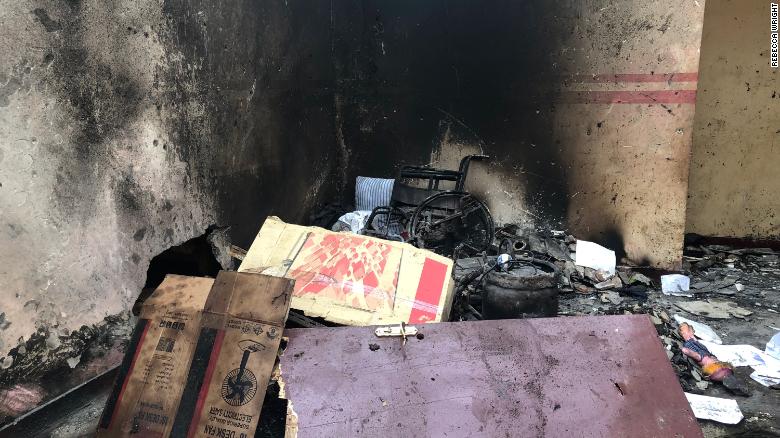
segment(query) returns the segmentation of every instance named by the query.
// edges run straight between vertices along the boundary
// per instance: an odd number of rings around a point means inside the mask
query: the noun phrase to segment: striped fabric
[[[395,180],[393,179],[383,179],[358,176],[356,180],[355,202],[356,210],[370,211],[377,207],[389,205]]]

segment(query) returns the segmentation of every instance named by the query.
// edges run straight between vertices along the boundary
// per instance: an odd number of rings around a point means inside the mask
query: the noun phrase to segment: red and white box
[[[349,325],[369,325],[406,323],[413,324],[440,322],[448,317],[453,295],[452,260],[429,251],[416,248],[408,244],[348,233],[338,233],[319,228],[288,224],[275,217],[268,217],[239,268],[239,272],[253,272],[296,279],[291,308],[303,311],[307,316],[321,317],[332,322]]]

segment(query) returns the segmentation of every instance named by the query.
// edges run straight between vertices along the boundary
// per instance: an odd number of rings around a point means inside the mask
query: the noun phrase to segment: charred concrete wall
[[[780,70],[770,67],[770,0],[733,1],[725,0],[712,0],[707,3],[705,24],[702,40],[701,64],[691,164],[686,231],[708,236],[766,239],[780,239],[780,173],[777,169],[780,146]]]
[[[556,1],[449,1],[405,2],[367,1],[339,2],[340,12],[334,14],[334,59],[337,81],[338,138],[350,153],[350,182],[356,174],[393,176],[396,163],[431,163],[454,168],[462,154],[482,151],[494,157],[489,164],[476,164],[468,187],[485,198],[498,222],[515,222],[541,228],[568,228],[579,236],[606,244],[631,262],[669,268],[679,265],[684,228],[687,180],[698,57],[704,2],[661,2],[560,0]]]
[[[338,80],[337,99],[341,113],[340,135],[351,154],[350,182],[356,174],[393,176],[398,164],[430,163],[455,169],[462,154],[484,152],[494,156],[488,165],[474,165],[470,186],[490,198],[491,209],[498,220],[531,223],[534,214],[547,225],[561,227],[566,211],[565,165],[552,138],[551,93],[557,83],[554,62],[560,49],[559,35],[567,25],[556,18],[561,6],[547,2],[466,1],[446,2],[442,1],[422,2],[353,1],[335,16],[335,68]]]
[[[229,228],[234,242],[246,248],[267,214],[277,214],[290,221],[302,221],[319,198],[335,196],[334,173],[338,162],[333,117],[333,97],[326,85],[331,72],[328,11],[314,4],[287,5],[283,2],[170,0],[112,1],[1,0],[0,9],[0,276],[3,280],[0,333],[0,357],[38,331],[58,337],[128,310],[143,287],[150,259],[167,248],[204,233],[211,224]],[[7,356],[2,367],[14,365]]]

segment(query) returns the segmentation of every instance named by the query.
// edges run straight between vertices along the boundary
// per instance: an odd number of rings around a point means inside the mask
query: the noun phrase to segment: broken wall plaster
[[[129,312],[123,312],[119,314],[107,316],[96,324],[86,325],[72,331],[64,327],[54,326],[42,327],[28,339],[13,347],[9,356],[13,359],[11,366],[0,371],[0,387],[8,387],[19,382],[42,383],[41,378],[51,372],[62,368],[68,360],[77,357],[86,359],[105,355],[110,348],[126,342],[132,330],[134,322]]]
[[[35,408],[39,404],[55,397],[82,383],[114,368],[120,363],[124,347],[135,323],[134,319],[127,311],[119,315],[112,315],[94,325],[84,326],[73,332],[55,327],[42,328],[28,339],[15,347],[7,358],[12,360],[11,366],[0,370],[0,426]]]
[[[207,232],[207,240],[210,244],[212,253],[223,270],[233,270],[235,269],[233,258],[230,254],[230,247],[232,244],[229,234],[229,227],[210,226],[207,230],[211,230],[211,232]]]

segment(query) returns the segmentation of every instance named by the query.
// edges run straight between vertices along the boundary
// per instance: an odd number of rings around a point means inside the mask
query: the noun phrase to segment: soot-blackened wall
[[[0,358],[37,331],[62,336],[130,308],[144,285],[150,260],[165,249],[203,233],[210,226],[226,227],[235,244],[247,247],[267,214],[276,214],[299,223],[319,200],[337,196],[336,169],[342,166],[335,139],[332,84],[329,8],[316,4],[244,1],[25,1],[2,1],[0,60],[0,274],[3,280]],[[14,366],[7,356],[2,366]]]
[[[455,168],[461,155],[482,151],[494,157],[489,163],[476,165],[467,187],[485,198],[498,222],[518,222],[529,226],[560,229],[567,228],[581,238],[597,241],[615,250],[626,262],[668,268],[679,266],[684,228],[689,155],[704,2],[613,2],[601,0],[513,1],[370,1],[334,2],[333,25],[333,59],[336,78],[336,138],[349,155],[349,182],[358,174],[392,176],[399,163],[428,163]]]

